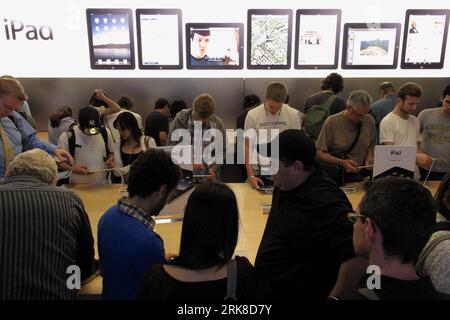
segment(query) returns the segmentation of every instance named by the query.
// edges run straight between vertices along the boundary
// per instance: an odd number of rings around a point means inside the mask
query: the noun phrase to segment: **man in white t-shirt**
[[[397,95],[397,102],[393,111],[386,116],[380,123],[380,143],[387,145],[417,145],[416,164],[420,167],[428,168],[432,162],[432,158],[428,155],[424,153],[420,147],[420,123],[417,117],[413,116],[416,110],[423,89],[417,84],[412,82],[408,82],[401,86]]]
[[[63,170],[73,170],[69,180],[70,184],[102,184],[107,183],[107,172],[101,170],[112,167],[114,145],[110,131],[106,128],[102,127],[97,110],[91,106],[83,107],[79,112],[79,125],[74,126],[72,131],[68,131],[60,135],[58,146],[67,151],[71,152],[71,145],[73,142],[73,151],[74,165],[72,169],[67,163],[60,164]],[[73,134],[75,139],[70,142]]]
[[[245,132],[250,129],[255,129],[258,137],[260,129],[267,129],[268,136],[262,137],[265,141],[255,141],[255,143],[264,144],[272,140],[271,129],[277,129],[278,131],[272,135],[274,137],[280,132],[289,129],[301,129],[301,113],[297,110],[284,103],[287,95],[287,88],[285,84],[278,82],[271,82],[266,88],[264,98],[264,103],[248,112],[245,122],[244,128]],[[250,159],[252,159],[250,143],[250,138],[245,138],[245,164],[248,180],[253,189],[264,185],[264,179],[260,174],[259,166],[251,163]]]

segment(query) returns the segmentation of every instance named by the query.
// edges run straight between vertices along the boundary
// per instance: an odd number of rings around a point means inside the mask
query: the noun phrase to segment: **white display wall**
[[[0,13],[0,69],[2,74],[8,74],[22,78],[199,78],[321,78],[331,72],[336,71],[346,77],[356,78],[361,77],[369,78],[382,77],[422,78],[439,77],[444,78],[450,76],[450,58],[445,59],[443,68],[429,70],[401,69],[400,65],[406,9],[450,9],[450,2],[441,0],[424,1],[420,0],[400,1],[385,0],[371,1],[339,1],[321,0],[305,2],[284,0],[271,1],[259,0],[222,1],[168,0],[142,1],[138,0],[122,1],[110,0],[58,1],[50,0],[30,1],[2,1]],[[127,8],[132,10],[135,57],[135,70],[95,70],[91,69],[86,18],[86,8]],[[182,20],[183,68],[178,70],[140,70],[138,64],[138,54],[135,9],[152,9],[154,8],[181,8]],[[293,13],[291,68],[286,70],[249,70],[246,65],[247,43],[247,9],[291,9]],[[341,32],[339,43],[339,60],[337,69],[311,70],[299,70],[294,68],[295,32],[295,14],[297,9],[340,9],[342,13]],[[186,68],[186,51],[185,23],[243,23],[245,27],[244,34],[244,64],[241,70],[190,70]],[[368,70],[342,70],[341,66],[344,23],[371,23],[401,23],[399,61],[396,69]],[[450,41],[447,41],[446,56],[450,55]]]

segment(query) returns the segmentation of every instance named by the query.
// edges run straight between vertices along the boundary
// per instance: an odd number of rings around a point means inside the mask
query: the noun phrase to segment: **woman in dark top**
[[[120,140],[116,141],[114,151],[114,160],[115,166],[114,175],[117,177],[123,177],[125,181],[129,171],[130,166],[135,159],[147,149],[156,147],[156,144],[153,138],[143,135],[139,128],[138,123],[134,115],[129,112],[121,112],[118,116],[113,125],[120,132]]]
[[[227,294],[227,265],[232,258],[238,240],[238,210],[236,198],[232,190],[224,184],[210,182],[198,186],[188,199],[184,215],[179,256],[164,264],[154,265],[147,273],[138,292],[137,299],[162,300],[205,301],[223,301]],[[254,269],[246,257],[236,257],[237,271],[237,282],[236,299],[241,300],[265,299],[266,295],[257,278]]]

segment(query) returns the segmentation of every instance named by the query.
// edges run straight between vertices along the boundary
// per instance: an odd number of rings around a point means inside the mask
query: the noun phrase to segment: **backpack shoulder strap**
[[[76,145],[75,133],[72,125],[66,132],[67,137],[68,141],[69,153],[70,153],[73,158],[75,154],[75,143]]]
[[[107,157],[110,153],[108,146],[108,136],[106,128],[103,126],[102,128],[101,126],[100,132],[104,141],[106,152]]]
[[[327,109],[329,113],[330,109],[330,108],[332,104],[336,98],[336,96],[337,95],[333,94],[325,100],[321,105],[323,107]]]
[[[226,299],[236,300],[237,298],[237,263],[235,259],[232,259],[228,262],[227,267],[227,288]]]
[[[374,290],[371,290],[367,288],[360,288],[358,291],[359,293],[365,297],[370,300],[380,300],[379,296],[378,296]]]

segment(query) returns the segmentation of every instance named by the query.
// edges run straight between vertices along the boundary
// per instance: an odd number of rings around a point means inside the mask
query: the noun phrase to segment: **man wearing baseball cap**
[[[316,156],[316,148],[313,140],[304,131],[289,129],[280,133],[277,140],[279,146],[278,159],[271,159],[278,162],[278,172],[272,176],[275,187],[271,209],[255,262],[255,267],[258,274],[269,282],[273,299],[326,299],[331,293],[348,291],[357,287],[367,265],[367,260],[355,256],[352,240],[353,229],[347,218],[347,213],[353,211],[350,202],[342,191],[323,171],[315,168]]]
[[[113,167],[113,154],[114,146],[110,131],[101,124],[98,111],[93,106],[87,106],[79,110],[78,118],[79,124],[60,136],[58,146],[70,152],[73,156],[74,160],[74,164],[73,168],[65,164],[62,165],[65,170],[73,170],[69,180],[70,183],[83,184],[102,184],[107,182],[107,172],[103,169]]]

